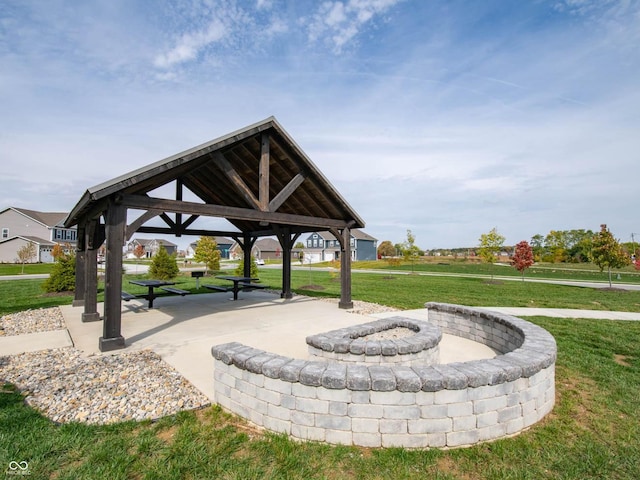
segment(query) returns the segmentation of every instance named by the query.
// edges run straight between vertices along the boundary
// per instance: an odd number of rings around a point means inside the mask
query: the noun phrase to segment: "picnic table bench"
[[[143,286],[148,288],[147,294],[134,295],[127,292],[121,292],[121,297],[125,302],[137,298],[143,298],[147,300],[149,309],[153,308],[153,300],[160,296],[156,294],[155,289],[158,288],[167,292],[184,296],[190,293],[189,291],[171,287],[175,282],[164,281],[160,280],[131,280],[129,283],[136,285]]]
[[[249,291],[255,289],[262,289],[267,287],[265,286],[253,283],[251,282],[258,280],[258,278],[238,276],[218,276],[217,278],[229,281],[233,283],[233,286],[228,287],[215,285],[202,285],[206,288],[213,290],[225,292],[229,291],[233,291],[233,300],[238,300],[238,291]]]

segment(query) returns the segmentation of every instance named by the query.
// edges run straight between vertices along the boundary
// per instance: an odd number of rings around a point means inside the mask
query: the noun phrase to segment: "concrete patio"
[[[309,356],[305,339],[309,335],[367,322],[377,317],[354,314],[339,308],[334,303],[301,296],[286,300],[272,293],[255,291],[242,293],[238,301],[230,301],[230,294],[220,293],[190,295],[185,297],[169,296],[157,299],[154,309],[148,309],[144,300],[123,301],[122,314],[122,333],[126,340],[126,348],[109,354],[116,354],[136,350],[149,349],[157,353],[207,396],[213,400],[213,361],[210,350],[213,345],[236,341],[277,354],[305,359]],[[75,347],[86,354],[99,354],[98,339],[102,334],[102,322],[81,323],[83,307],[61,306],[69,334]],[[494,352],[486,346],[457,337],[445,335],[441,344],[441,363],[493,357]],[[417,310],[409,312],[398,312],[399,315],[423,316],[425,311]]]

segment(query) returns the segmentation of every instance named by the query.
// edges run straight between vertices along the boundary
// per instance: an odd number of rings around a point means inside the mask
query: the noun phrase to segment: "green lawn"
[[[385,260],[361,262],[353,262],[352,269],[373,269],[410,271],[436,273],[445,275],[454,274],[520,277],[521,273],[511,266],[469,262],[443,258],[442,261],[419,261],[413,264],[404,261],[398,266],[392,266]],[[596,265],[588,263],[578,263],[574,264],[566,263],[559,264],[541,263],[533,266],[525,271],[525,278],[535,278],[577,280],[600,282],[608,282],[608,276],[606,270],[601,273]],[[640,283],[640,272],[631,265],[624,268],[612,270],[614,282]],[[620,280],[616,277],[620,274]]]
[[[185,412],[153,422],[128,422],[109,426],[55,425],[22,402],[22,395],[6,384],[0,392],[0,470],[6,470],[10,462],[28,462],[30,478],[81,479],[191,479],[212,478],[235,479],[400,479],[404,478],[471,479],[640,479],[640,403],[637,398],[640,387],[640,322],[626,322],[541,318],[529,319],[553,333],[558,344],[556,408],[544,420],[519,436],[466,449],[414,451],[399,449],[371,449],[293,442],[282,436],[256,432],[243,421],[212,406],[198,412]],[[353,275],[353,297],[403,308],[418,308],[427,300],[475,305],[528,305],[640,311],[640,292],[599,291],[593,289],[518,282],[487,283],[485,279],[363,274]],[[40,280],[0,281],[0,312],[59,303],[70,303],[72,297],[42,297],[39,290]],[[299,291],[323,295],[337,295],[340,286],[328,271],[293,271],[293,287]],[[276,287],[281,283],[279,270],[261,269],[261,282]],[[178,287],[195,290],[195,280],[181,276]],[[126,290],[136,292],[125,280]]]

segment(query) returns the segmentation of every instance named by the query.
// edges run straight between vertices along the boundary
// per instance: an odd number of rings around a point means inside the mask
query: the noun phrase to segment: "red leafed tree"
[[[512,266],[522,273],[522,279],[524,282],[524,274],[525,270],[534,264],[534,259],[533,252],[532,248],[528,242],[523,240],[516,245],[512,262]]]

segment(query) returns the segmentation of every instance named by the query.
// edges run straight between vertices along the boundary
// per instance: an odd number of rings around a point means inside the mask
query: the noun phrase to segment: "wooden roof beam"
[[[264,212],[252,209],[170,200],[137,195],[120,195],[119,198],[120,202],[129,208],[149,210],[160,210],[164,212],[178,212],[192,214],[258,222],[266,222],[297,226],[308,226],[328,229],[332,227],[343,228],[348,224],[349,220],[343,220],[273,212]]]

